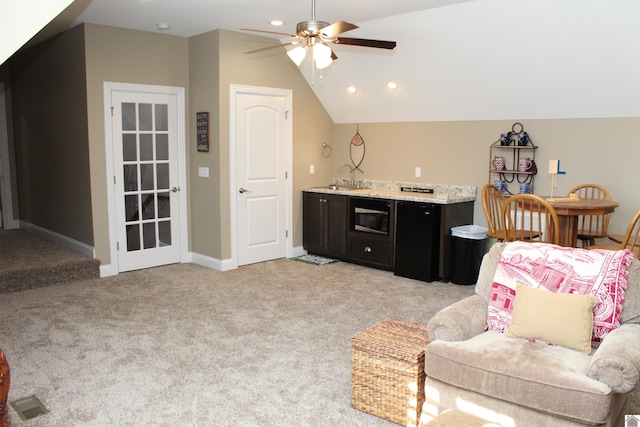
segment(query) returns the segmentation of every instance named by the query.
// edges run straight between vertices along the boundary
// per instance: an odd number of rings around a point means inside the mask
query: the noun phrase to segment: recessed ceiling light
[[[347,91],[351,93],[355,93],[357,92],[357,88],[355,86],[351,85],[347,87]]]
[[[397,83],[396,83],[392,81],[391,81],[387,83],[387,87],[392,90],[398,89],[397,88]]]
[[[279,20],[272,20],[271,22],[270,20],[270,25],[277,26],[281,26],[285,23],[283,21]]]
[[[168,23],[157,23],[156,26],[158,30],[165,31],[171,29],[171,25]]]

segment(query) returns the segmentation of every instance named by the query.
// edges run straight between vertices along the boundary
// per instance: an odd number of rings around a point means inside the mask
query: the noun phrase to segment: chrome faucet
[[[338,170],[338,172],[339,174],[344,166],[345,166],[349,168],[349,171],[351,175],[350,185],[353,186],[354,184],[354,178],[355,168],[350,165],[346,163],[342,165],[341,165]]]

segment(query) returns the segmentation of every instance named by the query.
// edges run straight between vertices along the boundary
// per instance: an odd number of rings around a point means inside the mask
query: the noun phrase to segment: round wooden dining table
[[[577,247],[578,227],[578,217],[581,215],[601,215],[613,212],[619,205],[617,202],[609,200],[582,198],[581,199],[569,201],[563,200],[547,200],[555,209],[559,218],[560,245],[564,246]]]

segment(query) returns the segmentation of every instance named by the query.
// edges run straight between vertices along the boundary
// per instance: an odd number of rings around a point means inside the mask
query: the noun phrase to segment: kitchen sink
[[[361,188],[355,186],[343,185],[338,185],[333,184],[323,187],[319,187],[321,188],[325,188],[330,190],[341,191],[350,191],[361,190]]]

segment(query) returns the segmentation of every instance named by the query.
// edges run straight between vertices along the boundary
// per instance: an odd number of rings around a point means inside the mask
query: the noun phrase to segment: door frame
[[[2,175],[0,179],[0,183],[2,219],[2,227],[6,229],[16,229],[20,228],[20,222],[14,217],[13,206],[12,176],[8,134],[8,119],[6,105],[5,87],[4,83],[0,82],[0,153],[1,161],[0,168]]]
[[[230,194],[230,238],[232,259],[231,260],[231,268],[238,268],[237,222],[236,217],[238,198],[236,178],[236,164],[237,160],[236,149],[236,137],[235,124],[237,119],[236,114],[236,97],[240,94],[245,94],[271,96],[284,96],[287,114],[285,142],[286,150],[286,188],[285,192],[286,204],[286,227],[287,231],[286,244],[286,257],[290,259],[293,255],[293,223],[292,190],[293,186],[292,165],[293,161],[292,150],[293,119],[292,108],[292,90],[275,88],[230,84],[230,93],[229,151],[230,159],[229,170]]]
[[[115,275],[120,272],[118,254],[117,222],[115,192],[115,173],[113,155],[114,151],[111,109],[111,101],[113,92],[124,92],[145,94],[172,95],[176,97],[177,128],[178,158],[178,184],[182,195],[179,200],[180,212],[179,226],[180,230],[180,262],[189,262],[188,241],[187,200],[188,194],[186,172],[187,167],[186,160],[185,89],[181,87],[162,86],[111,82],[103,82],[104,104],[105,140],[105,152],[108,216],[109,244],[111,274]]]

